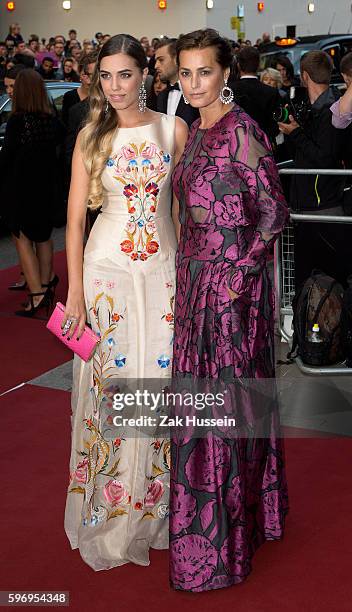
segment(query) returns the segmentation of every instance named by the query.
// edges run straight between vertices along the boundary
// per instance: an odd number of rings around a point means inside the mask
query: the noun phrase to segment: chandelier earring
[[[232,89],[227,85],[228,78],[224,78],[224,85],[220,92],[220,96],[219,96],[222,103],[227,105],[234,101],[234,93]]]
[[[138,102],[138,108],[140,113],[144,113],[146,109],[147,92],[146,90],[144,81],[142,81],[139,91]]]

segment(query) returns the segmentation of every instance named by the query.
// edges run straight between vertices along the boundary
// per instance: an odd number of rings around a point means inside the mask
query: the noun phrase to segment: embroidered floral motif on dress
[[[113,378],[114,366],[120,368],[126,364],[126,357],[121,353],[114,354],[116,348],[116,342],[113,335],[118,326],[124,318],[125,313],[118,313],[116,310],[114,299],[104,292],[100,292],[95,298],[89,310],[94,318],[99,330],[97,333],[100,337],[101,341],[93,357],[94,370],[93,375],[93,386],[91,390],[94,408],[93,409],[95,418],[99,418],[99,407],[104,395],[104,388],[107,379]],[[108,328],[104,327],[99,314],[101,308],[107,310],[108,318]],[[103,281],[99,281],[101,285]]]
[[[165,311],[161,318],[161,320],[163,320],[169,325],[170,329],[174,329],[174,296],[171,296],[170,300],[169,301],[170,307],[168,311]]]
[[[160,247],[159,239],[154,219],[158,206],[160,187],[168,173],[168,166],[171,160],[170,155],[159,149],[156,144],[143,142],[140,146],[131,143],[122,147],[119,154],[109,159],[109,167],[113,167],[114,178],[124,185],[123,193],[126,199],[126,204],[129,214],[129,218],[124,231],[124,238],[119,245],[122,252],[129,256],[131,260],[138,260],[145,261],[159,251]]]

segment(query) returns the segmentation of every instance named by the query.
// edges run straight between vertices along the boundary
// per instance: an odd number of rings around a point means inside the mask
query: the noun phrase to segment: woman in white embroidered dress
[[[168,548],[169,441],[160,437],[130,437],[120,428],[115,427],[112,395],[116,388],[116,379],[159,379],[171,375],[176,238],[177,202],[171,207],[171,174],[187,140],[187,127],[181,119],[146,110],[144,81],[147,74],[145,54],[139,41],[127,35],[118,35],[109,39],[100,52],[92,82],[89,120],[79,135],[74,152],[67,224],[67,253],[69,284],[64,321],[71,337],[77,325],[81,336],[86,318],[101,339],[93,359],[85,363],[75,355],[72,400],[72,444],[70,474],[65,517],[65,530],[73,548],[79,548],[82,558],[95,570],[108,569],[128,562],[149,565],[149,548]],[[102,207],[83,253],[83,241],[87,201],[92,208]]]

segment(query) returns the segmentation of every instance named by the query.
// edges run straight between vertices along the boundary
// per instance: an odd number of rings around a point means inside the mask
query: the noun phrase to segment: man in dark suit
[[[66,168],[65,183],[68,195],[71,176],[71,166],[73,153],[77,137],[79,132],[84,125],[87,119],[89,111],[89,97],[88,97],[69,108],[68,116],[68,123],[65,147],[65,166]],[[87,209],[85,233],[87,239],[91,229],[101,209],[95,210]]]
[[[277,89],[261,83],[257,77],[260,56],[258,50],[253,47],[248,46],[242,48],[237,57],[240,74],[240,80],[232,85],[234,89],[237,103],[255,120],[274,144],[276,136],[279,134],[278,124],[273,120],[273,113],[281,104],[281,99]]]
[[[71,167],[72,158],[77,136],[80,130],[84,124],[87,118],[89,110],[89,99],[88,97],[74,105],[69,109],[68,116],[68,123],[66,139],[65,152],[66,162],[68,167]]]
[[[160,76],[161,81],[168,83],[168,87],[157,96],[157,104],[156,111],[171,115],[175,115],[180,117],[190,126],[199,116],[199,111],[190,105],[185,103],[183,98],[180,84],[178,80],[178,69],[176,61],[176,39],[162,39],[156,47],[155,56],[155,67],[156,71]]]

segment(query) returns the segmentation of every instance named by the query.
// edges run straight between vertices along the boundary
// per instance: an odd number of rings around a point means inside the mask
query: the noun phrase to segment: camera
[[[284,106],[279,106],[273,113],[273,118],[275,122],[285,123],[289,124],[289,115],[290,113],[288,109],[288,105]]]
[[[290,123],[289,116],[293,116],[295,120],[299,125],[303,126],[306,122],[308,120],[311,108],[307,95],[306,89],[301,87],[291,87],[290,90],[289,100],[278,107],[273,113],[273,118],[275,122]]]

